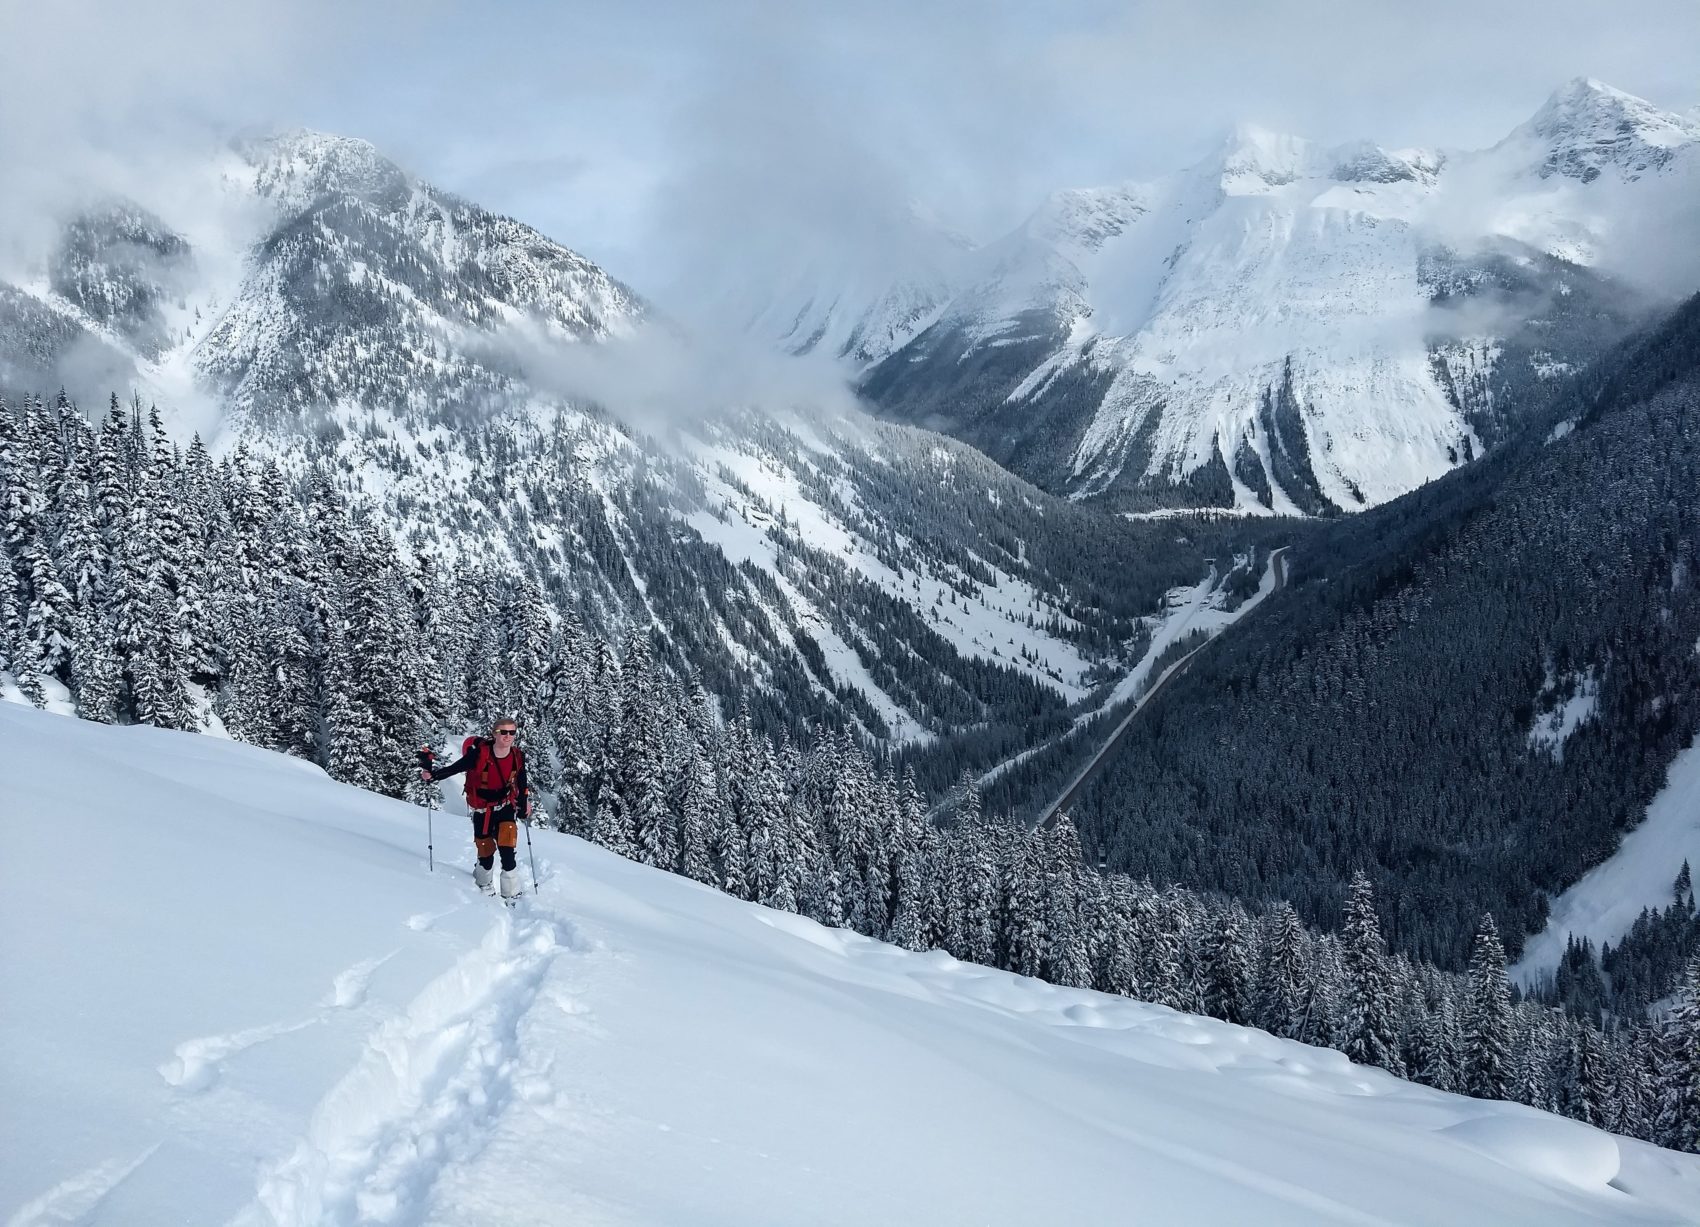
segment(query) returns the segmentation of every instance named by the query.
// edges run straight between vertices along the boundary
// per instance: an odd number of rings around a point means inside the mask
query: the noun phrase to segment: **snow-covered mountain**
[[[915,333],[861,373],[861,389],[890,416],[954,433],[1053,492],[1109,498],[1115,506],[1214,505],[1254,512],[1321,513],[1377,505],[1465,462],[1497,443],[1551,375],[1582,365],[1682,287],[1659,283],[1645,226],[1674,248],[1693,247],[1700,222],[1679,204],[1700,186],[1700,125],[1591,80],[1571,81],[1501,143],[1483,151],[1388,150],[1368,143],[1328,149],[1295,137],[1242,126],[1199,164],[1155,181],[1057,193],[1018,229],[972,254],[944,300],[918,316]]]
[[[604,270],[519,222],[490,213],[410,176],[363,141],[296,132],[243,142],[183,175],[196,191],[161,192],[154,207],[105,199],[70,220],[37,267],[0,288],[0,392],[48,392],[62,384],[88,407],[135,389],[157,405],[180,447],[198,430],[220,455],[243,448],[281,491],[316,471],[378,513],[411,555],[459,569],[495,564],[530,576],[555,606],[611,633],[654,622],[688,668],[730,703],[752,690],[759,722],[799,734],[828,720],[896,744],[925,745],[962,734],[984,743],[967,764],[947,753],[929,787],[1067,725],[1067,709],[1138,661],[1163,592],[1206,574],[1205,557],[1236,554],[1226,530],[1177,535],[1115,521],[1053,499],[952,440],[871,420],[851,410],[841,384],[826,410],[807,398],[833,385],[808,385],[750,413],[710,384],[737,356],[702,352]],[[630,424],[654,367],[669,369],[661,410]]]
[[[1700,1161],[1528,1108],[1435,1092],[1324,1050],[1193,1015],[897,948],[726,896],[549,831],[534,836],[541,890],[510,915],[466,876],[464,818],[436,814],[436,873],[426,871],[424,811],[335,783],[299,760],[205,737],[139,727],[103,727],[0,702],[0,740],[19,761],[70,763],[69,772],[20,775],[4,813],[15,843],[44,812],[70,816],[79,836],[76,857],[47,871],[18,855],[0,864],[6,1005],[0,1035],[8,1109],[0,1120],[0,1214],[18,1226],[73,1222],[317,1225],[364,1223],[1033,1223],[1141,1215],[1163,1223],[1700,1223]]]
[[[497,215],[408,175],[364,141],[300,130],[236,143],[225,154],[182,172],[200,195],[178,218],[166,219],[128,200],[102,201],[66,221],[57,247],[0,294],[0,376],[16,386],[55,377],[71,384],[123,374],[160,399],[168,414],[212,429],[248,420],[275,423],[345,405],[379,408],[500,405],[512,391],[514,373],[492,355],[504,330],[524,326],[553,341],[584,341],[628,334],[647,313],[641,299],[597,266],[518,221]]]

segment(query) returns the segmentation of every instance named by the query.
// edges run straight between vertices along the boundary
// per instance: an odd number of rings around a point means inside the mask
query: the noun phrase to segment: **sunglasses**
[[[507,736],[512,737],[517,736],[518,729],[498,729],[494,731],[496,736]]]

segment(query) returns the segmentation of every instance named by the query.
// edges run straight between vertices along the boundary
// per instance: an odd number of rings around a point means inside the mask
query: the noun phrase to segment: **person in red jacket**
[[[463,744],[463,757],[443,768],[422,767],[422,777],[428,781],[441,780],[465,772],[464,793],[471,816],[478,863],[473,875],[480,889],[490,892],[493,863],[498,850],[502,859],[500,890],[503,898],[511,900],[521,892],[516,862],[517,820],[522,815],[529,820],[531,806],[523,751],[517,745],[517,722],[510,717],[496,720],[490,738],[471,737]]]

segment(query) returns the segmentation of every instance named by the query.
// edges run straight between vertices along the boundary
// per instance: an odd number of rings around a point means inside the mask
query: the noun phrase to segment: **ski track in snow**
[[[156,1143],[130,1159],[112,1159],[105,1161],[59,1183],[42,1195],[21,1207],[7,1222],[7,1227],[62,1227],[90,1222],[105,1198],[157,1151],[161,1143]]]
[[[540,1093],[519,1048],[519,1024],[536,1000],[555,954],[577,943],[570,924],[529,910],[500,918],[478,948],[463,955],[419,993],[401,1016],[386,1021],[370,1034],[357,1064],[320,1100],[295,1151],[260,1177],[256,1202],[234,1220],[242,1227],[306,1223],[424,1222],[433,1185],[450,1162],[475,1157],[490,1128],[516,1094],[529,1098]]]
[[[394,949],[389,954],[357,963],[335,976],[330,994],[321,1003],[320,1012],[308,1017],[260,1025],[230,1033],[219,1034],[186,1040],[175,1048],[172,1058],[159,1067],[159,1073],[168,1084],[186,1092],[202,1092],[214,1084],[226,1059],[264,1042],[320,1024],[334,1011],[352,1009],[363,1004],[372,976],[376,969],[400,952]]]

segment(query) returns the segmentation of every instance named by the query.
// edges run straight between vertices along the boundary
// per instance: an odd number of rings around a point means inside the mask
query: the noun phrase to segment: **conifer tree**
[[[1248,1024],[1251,1020],[1251,957],[1247,934],[1247,919],[1238,904],[1226,904],[1214,911],[1204,951],[1203,1004],[1205,1013],[1231,1023]]]
[[[1040,835],[1046,870],[1046,977],[1050,982],[1069,987],[1089,988],[1092,984],[1090,948],[1081,924],[1082,877],[1085,871],[1077,827],[1068,813],[1058,815],[1051,828]]]
[[[1558,1039],[1553,1016],[1543,1008],[1526,1004],[1522,1008],[1513,1010],[1511,1076],[1507,1098],[1544,1111],[1556,1111],[1559,1086],[1553,1055]]]
[[[1309,994],[1306,985],[1310,973],[1302,924],[1291,904],[1282,902],[1269,923],[1269,935],[1258,987],[1258,1015],[1262,1026],[1274,1035],[1298,1039]]]
[[[1439,999],[1423,1011],[1415,1023],[1411,1059],[1409,1063],[1411,1078],[1441,1091],[1458,1090],[1457,1061],[1450,1024],[1451,1003],[1443,994]]]
[[[896,906],[890,929],[889,941],[910,952],[927,949],[925,933],[925,887],[923,881],[924,854],[919,847],[909,847],[898,853],[898,888]]]
[[[1314,936],[1311,945],[1311,969],[1308,998],[1297,1038],[1303,1042],[1321,1046],[1344,1048],[1346,1033],[1346,1017],[1343,1007],[1344,987],[1344,971],[1340,943],[1331,933]]]
[[[1355,1061],[1379,1066],[1398,1076],[1404,1076],[1389,969],[1372,887],[1362,871],[1355,873],[1348,891],[1342,938],[1345,977],[1344,1022],[1344,1052]]]
[[[998,950],[998,860],[994,851],[991,831],[977,818],[973,826],[959,826],[950,838],[956,854],[951,864],[955,872],[953,889],[961,919],[954,953],[959,959],[987,966],[997,966]],[[1024,882],[1018,905],[1012,898],[1012,908],[1023,907],[1029,912],[1018,921],[1024,932],[1042,932],[1044,924],[1040,881]],[[1040,965],[1035,963],[1021,974],[1040,975]],[[1040,958],[1040,952],[1034,947],[1031,957]],[[1032,870],[1036,874],[1039,866],[1033,863]]]
[[[1559,1101],[1561,1112],[1570,1117],[1598,1127],[1605,1127],[1611,1114],[1612,1082],[1604,1040],[1592,1022],[1585,1018],[1568,1027]]]
[[[667,800],[667,785],[664,776],[664,744],[654,671],[647,631],[639,630],[629,637],[622,660],[620,735],[615,790],[623,807],[622,839],[628,841],[640,862],[658,867],[671,867],[678,855],[677,838]]]
[[[1634,1029],[1619,1055],[1614,1082],[1614,1093],[1611,1100],[1611,1116],[1607,1126],[1612,1132],[1645,1140],[1654,1140],[1654,1124],[1657,1112],[1655,1085],[1647,1054],[1654,1045],[1653,1033],[1649,1027],[1641,1026]]]
[[[101,723],[115,723],[118,717],[120,677],[119,664],[110,650],[111,636],[103,619],[91,609],[79,610],[77,628],[72,646],[72,677],[78,712],[83,719]]]
[[[1661,1030],[1658,1048],[1662,1073],[1658,1094],[1659,1103],[1656,1129],[1661,1144],[1675,1150],[1700,1153],[1700,952],[1696,952],[1688,961],[1676,994],[1675,1003]]]
[[[1468,988],[1463,1020],[1462,1091],[1482,1099],[1506,1099],[1511,1090],[1511,1012],[1509,987],[1505,973],[1505,957],[1492,914],[1484,914],[1477,933],[1468,975]]]
[[[510,694],[506,713],[516,717],[525,732],[528,774],[537,788],[553,791],[555,784],[554,721],[550,715],[546,694],[553,634],[541,589],[529,576],[522,576],[512,587],[501,618],[505,636],[503,670]]]
[[[1005,953],[1002,965],[1021,975],[1037,977],[1043,971],[1046,938],[1039,862],[1030,839],[1022,838],[1013,842],[1004,864],[1003,893],[1006,907],[1003,945]]]
[[[678,872],[698,882],[713,885],[717,882],[711,851],[718,838],[714,772],[702,746],[691,738],[691,752],[682,775],[678,805],[680,840]]]

